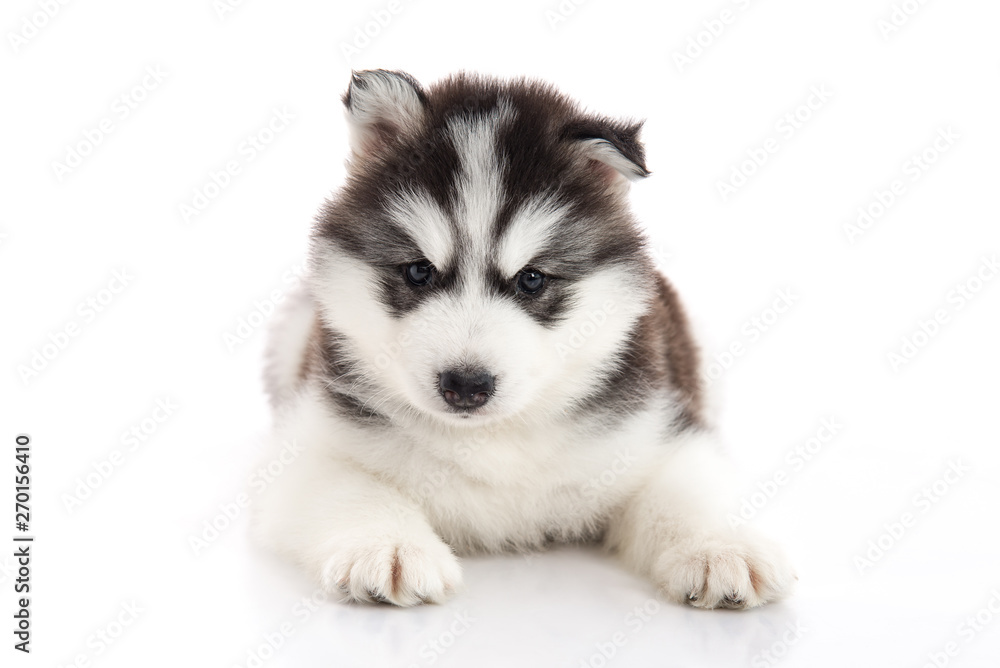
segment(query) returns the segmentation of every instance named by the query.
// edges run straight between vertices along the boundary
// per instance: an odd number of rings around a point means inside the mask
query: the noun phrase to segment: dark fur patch
[[[346,419],[368,426],[381,426],[388,425],[390,421],[388,417],[378,411],[374,401],[377,395],[374,388],[368,386],[359,375],[352,371],[356,361],[348,352],[348,344],[344,337],[321,324],[317,318],[317,324],[313,332],[310,348],[315,351],[312,361],[314,368],[319,372],[318,379],[323,385],[324,394],[331,409]]]
[[[661,274],[659,278],[659,299],[654,307],[654,311],[660,311],[669,379],[683,408],[678,415],[676,426],[681,430],[691,427],[700,428],[705,426],[703,414],[703,392],[699,375],[700,361],[699,351],[690,332],[688,320],[679,297],[671,284]]]
[[[645,407],[642,398],[666,387],[670,388],[680,407],[671,426],[676,431],[703,427],[701,383],[698,375],[699,353],[690,335],[686,315],[674,290],[664,277],[657,275],[657,294],[648,313],[641,317],[627,339],[616,369],[604,381],[595,386],[595,392],[578,406],[579,413],[588,414],[608,414],[618,417],[628,415]]]
[[[392,595],[398,595],[402,584],[403,567],[399,552],[401,548],[397,547],[394,552],[392,560],[390,576],[390,586]]]
[[[534,295],[525,294],[519,291],[516,286],[516,277],[509,277],[502,275],[495,267],[490,270],[487,278],[489,287],[495,295],[511,300],[540,324],[544,326],[552,326],[558,323],[572,306],[572,294],[570,286],[566,285],[564,281],[556,278],[547,278],[545,286],[540,292]]]
[[[395,267],[385,268],[379,268],[381,295],[382,302],[393,316],[400,317],[416,309],[419,305],[439,291],[452,291],[458,286],[456,270],[442,270],[435,268],[431,281],[428,285],[416,286],[409,282],[405,275],[406,263]]]

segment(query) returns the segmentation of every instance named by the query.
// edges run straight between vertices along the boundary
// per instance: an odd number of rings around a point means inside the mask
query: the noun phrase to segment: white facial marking
[[[500,105],[484,118],[455,120],[451,121],[448,126],[460,160],[460,168],[456,184],[457,198],[456,216],[470,243],[470,251],[477,257],[482,257],[487,251],[486,243],[502,202],[501,183],[502,171],[497,158],[497,130],[513,118],[514,111],[508,102],[501,101]]]
[[[544,248],[551,241],[558,223],[565,218],[567,210],[551,198],[537,198],[530,201],[515,214],[500,244],[496,260],[499,268],[504,276],[513,276]]]
[[[312,278],[312,291],[320,308],[319,313],[325,323],[333,330],[344,333],[357,347],[363,363],[371,365],[380,351],[379,344],[394,337],[394,320],[387,314],[378,301],[379,281],[377,274],[368,264],[349,255],[330,242],[322,250],[324,270],[317,272]]]
[[[423,255],[439,268],[447,267],[451,262],[455,244],[452,227],[446,215],[427,193],[405,192],[392,199],[387,208],[390,219],[400,227],[410,232]]]

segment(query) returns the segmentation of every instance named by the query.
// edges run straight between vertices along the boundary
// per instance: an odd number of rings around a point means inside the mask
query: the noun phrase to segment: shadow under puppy
[[[351,132],[347,182],[320,212],[311,239],[310,268],[300,293],[289,299],[272,334],[266,377],[276,416],[274,444],[293,440],[302,451],[255,505],[255,534],[262,543],[296,560],[332,594],[359,601],[387,601],[401,606],[444,600],[461,585],[458,553],[537,550],[552,541],[600,541],[673,600],[701,607],[754,607],[787,594],[795,576],[777,548],[749,531],[733,531],[726,525],[727,469],[704,422],[697,354],[678,296],[656,269],[626,201],[629,181],[647,176],[638,124],[592,115],[545,83],[458,74],[426,89],[405,73],[377,70],[354,73],[344,100]]]

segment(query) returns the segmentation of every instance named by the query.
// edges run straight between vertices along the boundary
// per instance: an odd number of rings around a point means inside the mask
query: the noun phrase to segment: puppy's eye
[[[522,269],[517,276],[517,287],[519,291],[528,294],[536,294],[544,287],[545,281],[545,275],[536,270],[530,269]]]
[[[416,286],[424,286],[430,283],[433,273],[433,265],[428,261],[422,260],[411,264],[404,266],[404,272],[407,279],[410,283]]]

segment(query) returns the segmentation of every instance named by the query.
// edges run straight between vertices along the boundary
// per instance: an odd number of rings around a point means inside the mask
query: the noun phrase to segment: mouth
[[[469,420],[477,418],[481,418],[485,416],[487,412],[484,407],[458,407],[448,406],[439,412],[445,415],[456,418],[460,420]]]
[[[449,424],[473,427],[477,427],[503,417],[503,411],[497,410],[501,408],[492,401],[484,405],[465,407],[459,407],[447,404],[440,395],[435,399],[433,412],[437,419]]]

